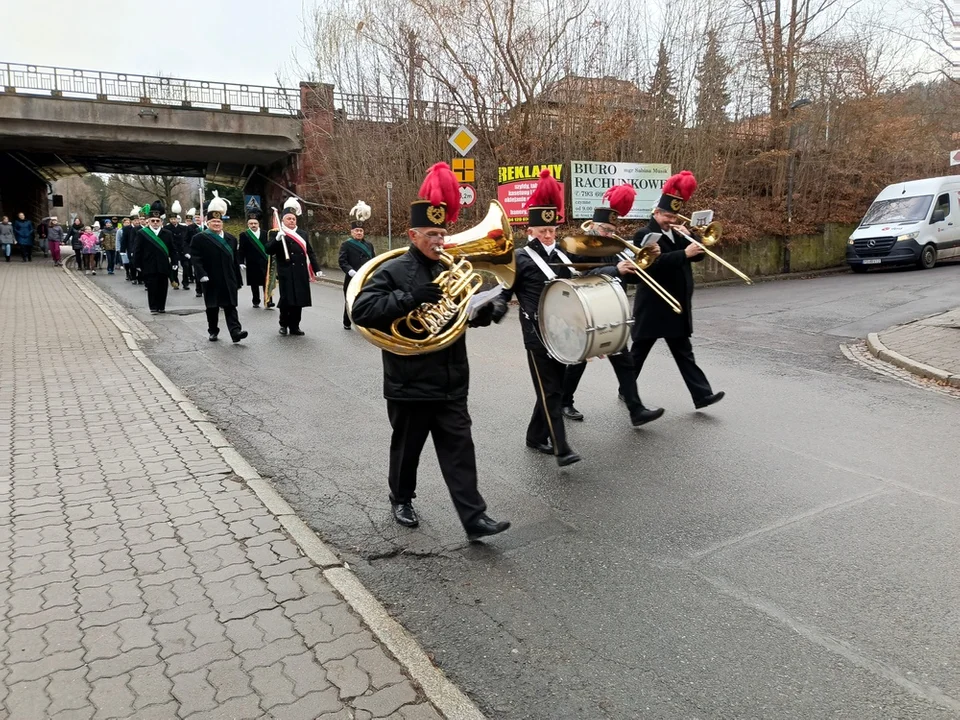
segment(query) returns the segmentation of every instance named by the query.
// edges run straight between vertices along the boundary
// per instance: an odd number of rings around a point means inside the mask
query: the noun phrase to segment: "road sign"
[[[453,158],[451,165],[452,169],[459,183],[471,183],[475,182],[475,162],[474,158]]]
[[[960,165],[960,150],[955,150],[957,151],[952,152],[950,156],[950,166]]]
[[[472,185],[466,184],[462,184],[460,187],[460,204],[464,207],[470,207],[476,202],[476,192]]]
[[[454,131],[454,133],[448,138],[448,142],[458,151],[461,156],[466,156],[478,141],[478,138],[465,126],[461,126]]]
[[[248,212],[260,212],[262,209],[261,200],[261,196],[257,195],[244,195],[245,211]]]

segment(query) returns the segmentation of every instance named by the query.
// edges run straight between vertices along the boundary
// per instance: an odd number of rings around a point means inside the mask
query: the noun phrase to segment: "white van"
[[[864,272],[872,266],[913,264],[926,269],[932,268],[939,260],[960,256],[960,175],[903,182],[888,186],[875,199],[858,227],[848,239],[846,260],[854,272]]]

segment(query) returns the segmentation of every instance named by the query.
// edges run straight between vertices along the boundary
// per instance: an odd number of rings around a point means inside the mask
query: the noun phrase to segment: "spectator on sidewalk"
[[[0,246],[2,246],[3,253],[6,262],[10,262],[11,258],[12,247],[16,240],[13,228],[8,216],[4,215],[0,224]]]
[[[61,245],[65,238],[65,233],[56,216],[52,216],[49,220],[47,235],[47,240],[50,252],[55,266],[61,266]]]
[[[106,219],[100,234],[100,244],[106,256],[107,262],[107,275],[113,275],[116,261],[116,230],[110,219]]]
[[[46,219],[41,221],[37,229],[38,247],[43,252],[44,258],[48,257],[48,252],[47,248],[48,244],[48,219]]]
[[[80,237],[84,230],[82,219],[78,215],[74,220],[72,225],[68,231],[67,238],[75,254],[76,268],[79,272],[83,270],[82,244]]]
[[[90,226],[84,226],[83,231],[80,236],[81,249],[81,253],[84,260],[85,274],[88,275],[92,274],[96,276],[95,256],[96,258],[98,238],[97,235]]]
[[[32,261],[33,241],[34,241],[35,229],[32,221],[26,219],[24,213],[18,213],[18,218],[13,224],[14,233],[20,250],[23,262]]]

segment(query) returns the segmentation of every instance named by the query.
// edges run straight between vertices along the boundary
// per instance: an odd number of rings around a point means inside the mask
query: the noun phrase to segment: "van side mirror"
[[[933,213],[931,218],[930,223],[933,224],[941,222],[945,220],[945,213],[943,209],[936,209]]]

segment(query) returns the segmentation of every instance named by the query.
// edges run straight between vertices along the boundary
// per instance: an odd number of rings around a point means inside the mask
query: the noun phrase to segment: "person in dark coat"
[[[665,411],[661,408],[647,408],[641,403],[636,384],[636,375],[631,355],[628,348],[624,348],[621,352],[607,356],[607,360],[614,371],[618,380],[621,400],[626,404],[633,426],[638,427],[661,417]],[[631,211],[637,191],[628,182],[609,188],[602,198],[607,205],[596,208],[586,234],[610,237],[615,233],[617,220]],[[561,411],[565,418],[576,421],[582,421],[584,417],[574,406],[574,396],[587,365],[586,361],[565,367]],[[621,279],[625,269],[630,265],[629,261],[617,256],[605,258],[571,255],[570,260],[575,263],[604,262],[611,266],[618,266],[617,277]],[[596,271],[608,274],[612,268],[602,268]]]
[[[683,314],[676,314],[644,283],[633,274],[626,275],[627,282],[638,283],[635,300],[632,353],[635,371],[638,377],[649,352],[658,339],[665,339],[697,409],[704,408],[721,400],[726,394],[722,391],[714,393],[705,375],[695,361],[690,338],[693,332],[692,301],[694,285],[691,263],[703,261],[703,249],[689,240],[689,232],[679,221],[677,215],[696,189],[696,181],[691,172],[684,171],[667,179],[660,199],[647,226],[639,230],[633,237],[633,244],[640,247],[651,242],[657,242],[662,253],[648,270],[650,276],[682,305]]]
[[[509,528],[510,522],[492,520],[486,513],[486,505],[478,489],[476,459],[467,402],[469,386],[469,369],[465,334],[446,347],[435,352],[405,356],[383,350],[384,390],[392,433],[389,470],[390,501],[394,520],[405,527],[416,527],[420,521],[411,501],[416,497],[417,473],[420,456],[428,435],[432,435],[441,471],[464,529],[471,540],[499,533]],[[407,252],[383,264],[357,295],[352,308],[353,322],[362,327],[388,331],[391,324],[425,303],[437,303],[444,294],[434,279],[445,269],[439,260],[449,222],[454,222],[459,211],[459,188],[455,177],[445,162],[433,165],[420,191],[421,198],[411,205],[410,247]],[[473,325],[490,325],[493,306],[489,304],[474,317]]]
[[[207,208],[207,228],[193,235],[190,250],[195,274],[201,283],[208,322],[209,341],[217,341],[219,332],[219,314],[222,309],[231,338],[235,344],[247,337],[248,333],[242,330],[237,311],[239,289],[242,284],[237,239],[223,231],[222,217],[227,211],[227,203],[215,193]]]
[[[140,222],[138,209],[135,209],[124,221],[121,229],[118,234],[117,242],[121,253],[121,261],[126,255],[126,262],[124,263],[125,279],[130,282],[135,281],[135,271],[133,262],[135,238],[140,228]]]
[[[344,297],[346,301],[347,289],[352,278],[364,263],[373,258],[374,252],[372,244],[364,239],[365,232],[363,223],[370,217],[370,207],[361,200],[349,213],[354,218],[351,224],[351,238],[345,241],[340,248],[338,262],[340,268],[345,274],[343,286]],[[347,306],[345,301],[343,316],[343,327],[348,330],[352,328]]]
[[[77,216],[74,220],[67,233],[67,240],[70,244],[75,254],[75,259],[76,269],[82,272],[84,268],[82,253],[83,246],[80,237],[84,230],[84,225],[81,217]]]
[[[247,285],[251,288],[252,302],[254,308],[259,308],[261,301],[261,290],[266,284],[267,265],[268,257],[260,224],[260,215],[256,212],[248,213],[247,228],[239,235],[239,255],[241,264],[245,265]]]
[[[32,262],[33,243],[35,234],[34,224],[30,220],[26,219],[25,214],[21,212],[13,224],[13,229],[17,244],[20,250],[23,262]]]
[[[185,246],[190,247],[195,234],[203,229],[202,220],[202,216],[196,213],[196,208],[190,208],[187,213],[187,223],[184,225],[185,229]],[[186,262],[183,276],[185,289],[189,287],[189,283],[195,282],[195,274],[192,262]],[[202,289],[198,282],[195,289],[197,298],[202,297]]]
[[[190,261],[190,251],[187,238],[187,231],[186,226],[181,224],[179,216],[181,209],[179,201],[175,201],[172,205],[167,224],[164,225],[164,229],[171,233],[174,240],[178,255],[183,261],[183,283],[181,287],[175,274],[173,279],[174,287],[180,287],[184,290],[189,290],[189,275],[192,264]]]
[[[556,227],[563,213],[563,189],[546,168],[541,173],[537,187],[527,202],[528,214],[528,245],[516,251],[516,278],[511,288],[505,289],[495,301],[493,320],[498,323],[506,315],[509,300],[516,294],[520,307],[520,319],[531,378],[537,399],[526,433],[526,445],[545,454],[555,455],[558,464],[562,467],[581,461],[581,457],[568,445],[561,407],[566,366],[550,356],[540,337],[538,315],[540,299],[547,282],[555,277],[570,278],[573,274],[570,268],[562,265],[556,246]],[[555,268],[548,267],[552,263],[561,264]]]
[[[310,307],[312,303],[310,283],[314,281],[319,264],[314,251],[307,240],[298,233],[297,218],[301,213],[299,202],[294,198],[290,198],[285,204],[281,220],[282,227],[277,230],[271,230],[266,248],[267,253],[274,256],[277,267],[278,281],[280,293],[279,310],[280,335],[289,335],[301,336],[305,334],[300,327],[303,307]]]
[[[162,200],[156,200],[149,207],[149,215],[144,226],[137,231],[134,240],[134,264],[136,273],[146,287],[149,308],[152,314],[165,313],[165,306],[170,280],[179,259],[173,236],[162,227],[165,208]]]

